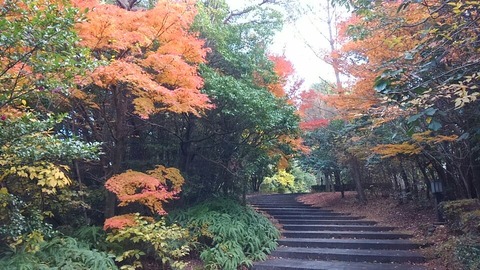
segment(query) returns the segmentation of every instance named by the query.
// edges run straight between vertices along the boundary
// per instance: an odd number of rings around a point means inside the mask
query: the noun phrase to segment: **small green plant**
[[[470,270],[480,269],[480,201],[475,199],[469,199],[467,200],[461,200],[445,202],[441,204],[441,209],[445,217],[449,230],[453,232],[456,235],[451,240],[442,245],[440,249],[445,254],[450,254],[452,262],[456,264],[454,268]]]
[[[104,252],[100,252],[96,250],[91,250],[89,245],[70,237],[62,237],[58,236],[41,243],[38,250],[34,252],[30,252],[23,250],[7,249],[0,253],[0,269],[37,270],[47,270],[62,269],[81,270],[98,269],[113,270],[117,268],[113,260],[112,256]]]
[[[478,240],[474,242],[472,239],[463,239],[457,243],[455,250],[455,256],[463,266],[463,269],[473,270],[480,269],[480,244]]]
[[[106,239],[107,238],[107,234],[102,227],[96,226],[83,226],[75,229],[70,236],[80,240],[85,243],[89,244],[91,248],[106,252],[108,251],[115,250],[119,248],[119,246],[108,242]]]
[[[463,234],[472,234],[480,236],[480,201],[476,199],[468,199],[464,200],[461,200],[445,202],[441,204],[441,209],[446,219],[448,225],[450,229],[458,233]]]
[[[235,200],[226,198],[214,199],[204,202],[185,211],[170,213],[169,218],[174,221],[190,229],[194,241],[198,242],[197,247],[199,251],[201,260],[205,263],[205,269],[215,269],[234,270],[241,266],[251,266],[253,261],[266,259],[267,255],[277,247],[276,241],[280,235],[278,231],[267,219],[248,207],[242,206]]]
[[[154,250],[152,255],[161,260],[164,265],[168,265],[174,269],[182,269],[187,265],[180,260],[190,252],[189,243],[189,231],[175,224],[171,225],[167,225],[164,219],[154,222],[145,217],[142,217],[138,214],[134,214],[133,217],[134,224],[131,226],[125,226],[118,229],[114,229],[108,233],[106,238],[108,242],[121,244],[125,249],[118,254],[116,258],[118,262],[126,263],[120,269],[136,269],[142,266],[140,259],[143,255],[148,255],[143,251]]]
[[[1,243],[8,245],[8,247],[17,250],[24,250],[28,252],[32,251],[33,252],[38,250],[40,245],[44,240],[44,238],[50,238],[57,232],[51,227],[53,226],[44,222],[44,217],[39,210],[27,204],[17,197],[6,192],[5,189],[0,189],[0,237]]]

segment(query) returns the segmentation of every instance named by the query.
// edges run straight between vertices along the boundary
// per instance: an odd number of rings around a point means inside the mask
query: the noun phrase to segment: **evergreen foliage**
[[[0,257],[0,269],[36,270],[55,270],[59,269],[80,270],[100,269],[111,270],[117,269],[112,257],[106,253],[91,249],[89,245],[70,237],[62,237],[58,236],[41,244],[37,252],[30,252],[22,250],[18,250],[10,249],[2,252]]]
[[[280,235],[278,230],[264,217],[257,213],[251,208],[240,205],[236,200],[228,198],[219,198],[209,200],[183,211],[171,212],[168,218],[172,221],[179,222],[181,225],[190,229],[193,239],[197,244],[197,248],[200,253],[200,258],[204,261],[206,269],[215,269],[234,270],[243,265],[249,267],[254,260],[265,260],[268,254],[274,250],[277,245],[276,241]]]

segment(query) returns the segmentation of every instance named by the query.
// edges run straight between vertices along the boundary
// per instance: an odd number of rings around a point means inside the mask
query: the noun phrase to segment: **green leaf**
[[[429,125],[428,128],[434,131],[437,131],[442,128],[442,124],[435,120],[432,120]]]
[[[424,111],[425,115],[430,116],[432,116],[439,110],[431,107],[429,108]]]
[[[410,124],[416,121],[421,117],[423,116],[423,113],[419,113],[419,114],[414,115],[410,117],[407,119],[407,123]]]
[[[374,85],[374,89],[378,92],[382,92],[387,88],[388,84],[386,80],[381,79]]]

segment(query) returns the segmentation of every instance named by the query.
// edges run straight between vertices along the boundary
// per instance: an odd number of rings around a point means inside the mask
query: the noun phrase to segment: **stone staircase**
[[[283,226],[282,237],[279,241],[279,247],[271,255],[269,260],[262,262],[255,263],[252,269],[257,270],[321,269],[330,270],[358,270],[362,269],[381,270],[393,269],[402,270],[425,270],[423,266],[414,265],[411,263],[423,263],[426,259],[414,250],[420,246],[408,240],[411,235],[393,232],[394,228],[378,226],[372,221],[365,220],[361,217],[344,214],[309,206],[296,201],[297,194],[276,194],[274,195],[259,195],[249,198],[249,203],[255,208],[272,216]]]

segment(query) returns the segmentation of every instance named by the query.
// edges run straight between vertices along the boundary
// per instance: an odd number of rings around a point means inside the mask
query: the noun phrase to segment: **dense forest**
[[[258,192],[292,192],[356,190],[359,202],[368,203],[369,195],[392,196],[402,203],[427,204],[431,202],[431,184],[441,182],[446,200],[480,199],[479,55],[479,2],[459,0],[392,1],[334,0],[314,6],[297,5],[291,1],[266,0],[249,2],[242,10],[232,10],[224,0],[122,0],[112,1],[78,0],[0,0],[0,269],[135,269],[152,265],[157,269],[184,268],[189,261],[200,259],[206,269],[233,269],[265,258],[275,247],[279,233],[267,219],[244,206],[247,194]],[[304,91],[303,81],[297,76],[293,65],[284,55],[271,53],[268,46],[285,24],[307,15],[319,18],[326,24],[329,49],[310,49],[333,68],[335,80],[321,80]]]

